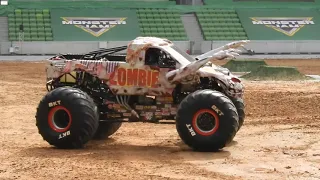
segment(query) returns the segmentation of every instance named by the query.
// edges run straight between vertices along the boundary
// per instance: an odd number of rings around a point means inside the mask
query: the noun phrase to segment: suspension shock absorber
[[[130,99],[130,96],[122,95],[117,95],[116,98],[117,102],[123,106],[128,110],[131,111],[131,114],[138,118],[139,120],[140,118],[137,112],[132,108],[130,106],[128,103]]]

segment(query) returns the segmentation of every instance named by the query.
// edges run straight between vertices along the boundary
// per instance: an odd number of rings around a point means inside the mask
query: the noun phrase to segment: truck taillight
[[[240,79],[236,78],[232,77],[234,78],[231,78],[231,81],[239,83],[242,81]]]

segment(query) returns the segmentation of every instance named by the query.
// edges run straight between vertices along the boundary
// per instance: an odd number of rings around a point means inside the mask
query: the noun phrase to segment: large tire
[[[106,139],[113,134],[121,127],[122,123],[123,122],[114,122],[100,121],[99,126],[93,138],[93,139],[98,140],[102,140]]]
[[[239,98],[233,98],[231,99],[233,103],[237,109],[237,111],[239,118],[239,125],[238,132],[242,126],[244,122],[245,116],[245,105],[243,99]]]
[[[40,102],[37,109],[36,116],[36,124],[38,128],[40,134],[46,142],[58,148],[81,148],[92,138],[98,127],[99,121],[97,113],[97,108],[94,102],[91,97],[84,92],[78,89],[69,87],[61,87],[48,92],[47,94]]]
[[[186,144],[194,150],[197,151],[216,151],[221,149],[231,142],[235,135],[238,129],[239,124],[237,111],[235,106],[229,98],[223,94],[217,91],[209,90],[199,90],[195,92],[190,94],[182,100],[177,112],[176,122],[176,126],[178,133],[180,137],[184,142]]]

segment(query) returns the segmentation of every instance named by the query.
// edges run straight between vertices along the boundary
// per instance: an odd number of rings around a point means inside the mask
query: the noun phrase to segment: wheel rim
[[[204,136],[209,136],[213,134],[218,130],[219,126],[219,118],[217,114],[212,110],[208,109],[203,109],[198,111],[197,111],[193,117],[192,125],[196,132],[197,133]]]
[[[65,107],[61,106],[56,106],[50,110],[48,117],[48,121],[50,128],[57,132],[64,132],[68,130],[70,128],[72,120],[70,112]]]

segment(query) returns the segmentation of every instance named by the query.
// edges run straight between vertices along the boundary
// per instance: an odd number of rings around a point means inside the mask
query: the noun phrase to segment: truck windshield
[[[196,61],[195,60],[195,59],[185,52],[178,48],[178,47],[174,45],[175,46],[170,47],[179,53],[180,54],[186,59],[190,62]]]

